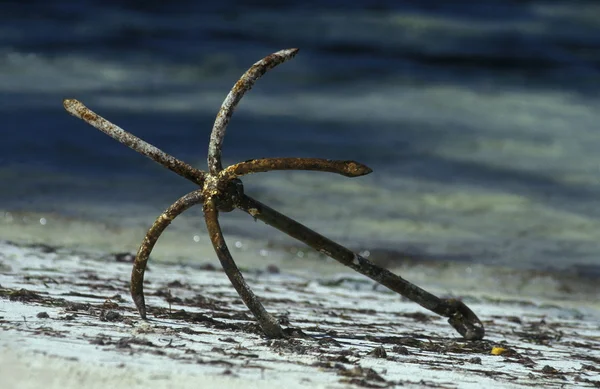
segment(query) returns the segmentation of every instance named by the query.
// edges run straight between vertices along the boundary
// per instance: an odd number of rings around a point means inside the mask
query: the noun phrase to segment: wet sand
[[[0,248],[0,316],[2,360],[0,374],[11,379],[12,388],[28,388],[46,384],[62,388],[107,385],[139,387],[150,381],[158,387],[217,384],[222,387],[272,388],[274,384],[294,387],[433,387],[458,388],[551,386],[599,387],[600,383],[600,312],[594,308],[564,300],[466,293],[459,296],[484,320],[487,332],[484,341],[463,341],[443,319],[360,276],[344,273],[316,277],[283,271],[248,271],[244,274],[269,311],[279,317],[289,337],[279,340],[265,338],[222,272],[209,265],[197,267],[151,262],[147,275],[146,292],[150,321],[141,321],[128,295],[131,258],[41,245],[18,245],[4,242]],[[431,290],[443,296],[444,291]]]

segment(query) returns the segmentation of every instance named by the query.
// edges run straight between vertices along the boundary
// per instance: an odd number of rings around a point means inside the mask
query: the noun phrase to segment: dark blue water
[[[203,168],[212,120],[229,88],[251,64],[268,54],[286,47],[300,47],[299,56],[268,73],[243,100],[230,125],[223,150],[226,162],[273,156],[304,156],[358,160],[374,168],[372,176],[350,180],[318,175],[282,173],[252,177],[246,181],[249,193],[337,239],[363,247],[412,249],[426,254],[513,266],[571,267],[598,263],[600,248],[600,98],[600,5],[594,1],[487,1],[458,5],[440,1],[402,2],[392,1],[304,2],[293,5],[271,2],[150,2],[146,1],[6,2],[0,3],[0,210],[53,213],[122,224],[104,211],[109,206],[147,226],[158,212],[193,186],[67,114],[62,107],[63,98],[76,98],[118,125],[182,159]],[[236,218],[228,224],[231,231],[271,240],[272,230],[236,228]]]

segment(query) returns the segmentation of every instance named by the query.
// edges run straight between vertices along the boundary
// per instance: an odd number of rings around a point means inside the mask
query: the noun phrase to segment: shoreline
[[[454,256],[430,254],[409,245],[405,250],[372,247],[367,251],[358,247],[347,246],[352,250],[361,254],[379,266],[384,267],[418,284],[431,285],[447,293],[492,294],[506,297],[524,295],[546,299],[588,302],[600,311],[600,290],[596,287],[600,281],[600,267],[592,264],[582,264],[564,268],[537,268],[530,266],[512,266],[481,263],[473,259],[464,259]],[[14,220],[9,223],[0,221],[0,241],[24,247],[42,247],[45,251],[88,255],[103,258],[121,254],[134,255],[146,231],[146,226],[127,227],[39,213],[25,212],[13,212],[11,216]],[[359,275],[336,261],[292,239],[265,238],[261,239],[225,232],[227,242],[235,260],[242,269],[261,272],[271,269],[304,276],[329,275],[344,273]],[[186,222],[179,224],[175,223],[168,228],[153,250],[149,264],[158,263],[201,268],[207,266],[220,267],[205,231],[188,231]],[[45,216],[54,222],[43,224],[36,221]]]

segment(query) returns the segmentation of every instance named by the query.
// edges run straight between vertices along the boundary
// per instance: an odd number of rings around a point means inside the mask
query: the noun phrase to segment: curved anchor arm
[[[207,158],[209,170],[211,174],[215,175],[222,170],[221,156],[223,139],[225,135],[226,129],[236,107],[246,92],[252,88],[256,81],[272,68],[294,57],[297,53],[298,49],[293,48],[279,51],[270,55],[257,62],[249,68],[235,84],[223,102],[216,118],[211,132]]]
[[[131,285],[130,287],[131,295],[142,319],[146,319],[146,308],[143,289],[144,276],[150,254],[159,237],[176,217],[191,207],[202,202],[204,198],[201,190],[196,190],[183,196],[174,203],[158,217],[146,234],[137,252],[131,276]]]

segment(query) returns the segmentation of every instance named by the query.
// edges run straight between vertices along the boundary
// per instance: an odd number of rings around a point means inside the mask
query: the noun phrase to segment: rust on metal
[[[255,82],[269,70],[278,65],[294,57],[297,53],[299,49],[293,48],[291,49],[285,49],[272,54],[260,60],[250,67],[235,84],[225,99],[218,113],[214,123],[210,138],[207,161],[210,173],[215,174],[222,170],[221,156],[222,152],[222,145],[227,126],[237,105],[247,91],[251,89]]]
[[[339,174],[348,177],[357,177],[372,173],[371,169],[365,165],[354,161],[343,161],[314,158],[266,158],[264,159],[255,159],[235,164],[223,169],[219,174],[220,178],[225,179],[231,179],[254,173],[283,170],[301,170],[327,172]]]
[[[456,300],[443,300],[384,268],[380,267],[358,254],[314,231],[292,219],[248,196],[243,196],[236,205],[240,209],[269,225],[306,244],[316,250],[330,257],[377,282],[417,303],[425,308],[450,319],[450,324],[467,339],[482,339],[484,335],[484,327],[475,314],[463,303]]]
[[[447,318],[450,325],[466,339],[477,340],[484,338],[485,331],[482,322],[463,302],[452,299],[441,299],[384,268],[379,267],[367,259],[252,198],[244,194],[243,185],[239,177],[253,173],[281,170],[308,170],[335,173],[350,177],[357,177],[373,172],[368,166],[352,161],[340,161],[312,158],[273,158],[257,159],[239,163],[223,169],[221,163],[221,149],[226,127],[236,106],[243,96],[266,71],[296,55],[298,49],[287,49],[270,55],[253,65],[234,86],[223,103],[211,132],[208,155],[208,173],[197,169],[169,155],[129,133],[93,112],[76,100],[68,99],[64,101],[65,110],[138,152],[145,155],[169,169],[197,184],[200,188],[180,198],[159,216],[147,233],[138,250],[131,276],[131,295],[141,316],[146,319],[146,308],[143,291],[144,272],[151,252],[160,236],[175,217],[196,204],[202,204],[206,223],[211,242],[225,272],[232,284],[267,336],[272,337],[281,337],[285,334],[276,318],[267,312],[258,298],[247,284],[229,252],[218,220],[219,212],[229,212],[237,208],[298,240],[428,309]]]
[[[143,289],[144,276],[150,254],[154,246],[161,235],[176,217],[191,207],[203,202],[204,197],[200,189],[189,193],[183,196],[174,203],[157,218],[146,234],[137,252],[135,259],[131,276],[131,294],[135,304],[142,318],[146,319],[146,310]]]
[[[88,108],[76,99],[64,99],[63,104],[64,108],[72,115],[84,121],[118,141],[141,154],[146,156],[179,175],[190,180],[200,186],[204,185],[203,184],[205,173],[178,159],[166,153],[105,119]]]
[[[218,219],[218,211],[215,203],[212,198],[207,198],[204,203],[204,212],[207,228],[213,247],[224,270],[230,281],[246,305],[254,315],[265,334],[269,337],[279,338],[283,336],[283,331],[277,319],[267,312],[260,301],[246,283],[243,276],[234,261],[225,242]]]

